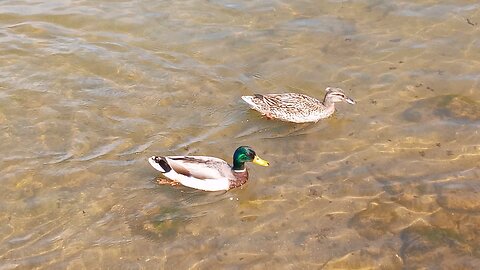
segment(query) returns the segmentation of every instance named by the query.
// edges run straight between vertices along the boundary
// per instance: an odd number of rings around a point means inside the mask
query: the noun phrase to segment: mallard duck
[[[338,102],[344,101],[350,104],[354,104],[357,102],[346,96],[341,88],[327,87],[325,96],[323,102],[303,94],[294,93],[272,94],[256,94],[253,96],[242,96],[242,99],[253,109],[258,111],[270,119],[276,118],[285,121],[299,123],[312,122],[316,122],[322,119],[327,118],[333,114],[335,110],[335,103]]]
[[[149,163],[157,170],[161,172],[167,178],[171,181],[159,182],[163,184],[170,184],[175,185],[179,184],[196,189],[207,191],[214,191],[227,190],[238,187],[246,183],[248,179],[248,172],[245,166],[245,162],[251,162],[263,166],[269,166],[269,163],[257,156],[254,150],[248,146],[240,146],[235,151],[233,157],[233,166],[231,166],[225,161],[219,158],[204,156],[153,156],[148,159]]]

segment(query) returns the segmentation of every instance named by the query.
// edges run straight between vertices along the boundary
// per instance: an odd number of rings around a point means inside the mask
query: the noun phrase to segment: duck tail
[[[241,98],[248,104],[252,107],[254,107],[252,108],[256,107],[256,105],[254,101],[252,100],[256,97],[254,96],[242,96]]]
[[[148,159],[148,160],[151,166],[155,168],[157,170],[163,173],[167,173],[173,169],[171,167],[168,163],[165,157],[157,156],[153,156]]]

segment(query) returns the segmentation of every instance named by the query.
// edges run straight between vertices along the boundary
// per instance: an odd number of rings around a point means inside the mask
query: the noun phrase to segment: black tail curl
[[[158,164],[165,172],[166,173],[172,170],[172,169],[166,160],[165,157],[160,157],[156,156],[154,157],[153,158],[154,162]]]

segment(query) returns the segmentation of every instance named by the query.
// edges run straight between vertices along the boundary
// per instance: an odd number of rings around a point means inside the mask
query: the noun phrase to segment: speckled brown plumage
[[[275,118],[284,121],[299,123],[311,122],[315,122],[321,119],[331,116],[335,110],[335,102],[344,101],[351,104],[355,104],[355,101],[345,95],[343,91],[339,88],[328,87],[323,101],[311,97],[303,94],[294,93],[272,94],[256,94],[252,96],[242,96],[242,99],[253,109],[258,111],[269,118]]]

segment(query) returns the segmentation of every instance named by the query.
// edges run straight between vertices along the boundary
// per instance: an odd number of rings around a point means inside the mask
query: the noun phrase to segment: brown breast
[[[230,184],[229,189],[230,189],[242,186],[244,184],[248,181],[248,170],[243,171],[245,172],[238,172],[232,171],[235,178],[230,180]]]

